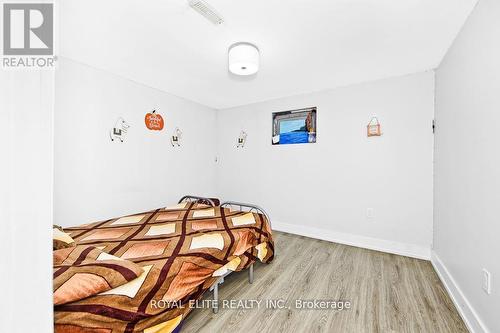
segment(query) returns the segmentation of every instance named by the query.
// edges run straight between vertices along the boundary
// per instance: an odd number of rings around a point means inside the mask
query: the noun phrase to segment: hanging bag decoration
[[[382,135],[381,130],[381,126],[379,121],[377,117],[372,117],[368,125],[367,126],[367,136],[369,137],[376,136],[380,136]]]

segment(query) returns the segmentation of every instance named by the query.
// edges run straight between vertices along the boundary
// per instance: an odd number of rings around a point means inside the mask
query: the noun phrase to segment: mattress
[[[226,208],[208,206],[196,203],[183,203],[147,212],[65,229],[79,246],[86,245],[98,248],[111,255],[139,264],[145,270],[139,277],[121,286],[91,297],[54,307],[55,333],[64,333],[171,332],[178,327],[192,309],[189,302],[200,299],[219,277],[230,271],[241,271],[258,260],[267,263],[272,261],[274,254],[274,246],[269,222],[262,214],[231,211]]]

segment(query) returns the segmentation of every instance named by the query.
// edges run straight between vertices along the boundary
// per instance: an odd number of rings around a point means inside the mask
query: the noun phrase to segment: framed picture
[[[281,112],[276,112],[272,114],[273,125],[272,142],[273,145],[295,144],[308,143],[316,143],[316,138],[317,126],[316,117],[317,111],[316,107]]]

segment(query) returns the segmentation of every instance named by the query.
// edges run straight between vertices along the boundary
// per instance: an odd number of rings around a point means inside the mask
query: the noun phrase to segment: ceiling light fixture
[[[254,45],[250,43],[243,42],[239,42],[234,44],[229,47],[228,55],[229,71],[236,75],[241,75],[245,76],[255,74],[259,69],[260,56],[258,48]]]

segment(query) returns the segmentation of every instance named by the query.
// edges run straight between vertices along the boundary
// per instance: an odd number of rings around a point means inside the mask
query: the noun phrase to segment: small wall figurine
[[[120,142],[124,142],[124,136],[127,132],[127,131],[130,127],[130,125],[122,118],[124,117],[119,117],[115,123],[114,127],[110,130],[110,135],[111,141],[115,141],[116,140]]]
[[[247,137],[247,133],[246,132],[242,130],[240,133],[240,134],[237,141],[237,148],[244,148],[246,141]]]
[[[377,117],[375,116],[373,116],[367,126],[367,136],[370,137],[376,136],[380,136],[382,135],[381,130],[381,126],[379,121]]]
[[[182,132],[176,127],[174,131],[172,136],[171,137],[171,143],[174,148],[176,146],[179,147],[181,146],[180,142],[182,137]]]
[[[164,127],[164,121],[162,116],[158,113],[157,114],[155,109],[151,112],[146,114],[145,118],[145,122],[146,126],[149,130],[153,130],[161,131]]]

